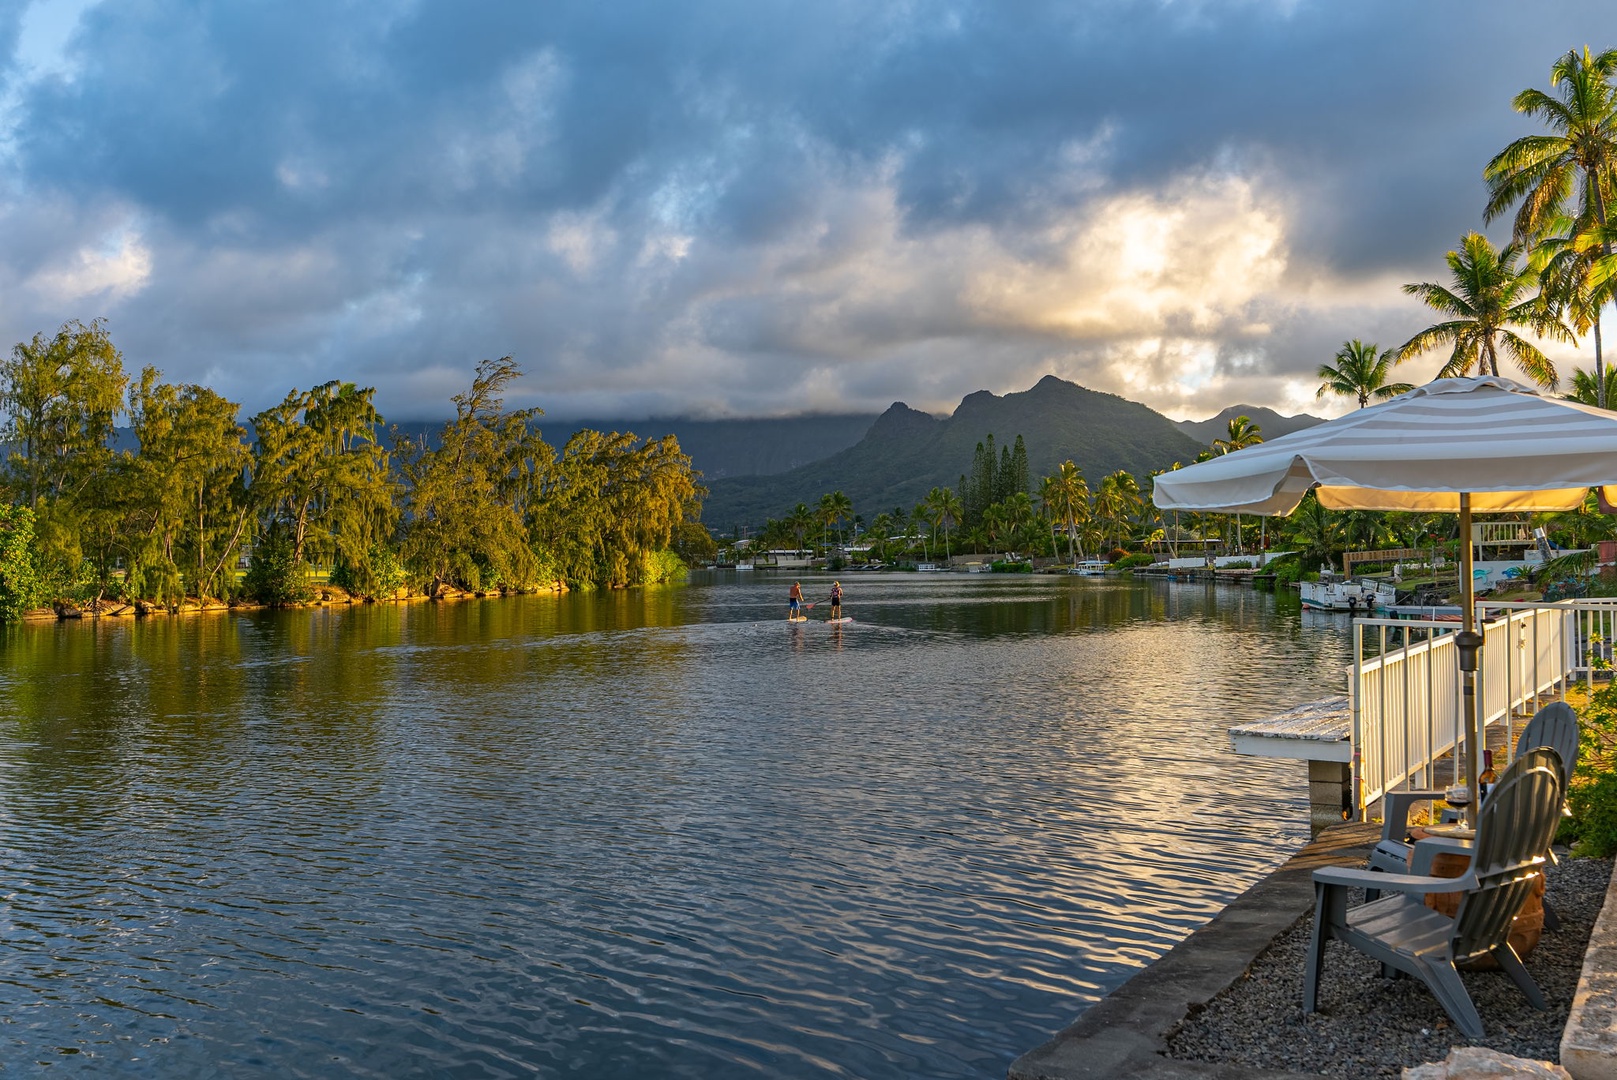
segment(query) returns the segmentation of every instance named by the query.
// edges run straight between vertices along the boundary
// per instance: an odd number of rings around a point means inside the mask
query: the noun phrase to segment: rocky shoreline
[[[273,608],[300,608],[426,601],[436,602],[485,598],[496,598],[516,593],[502,590],[464,591],[446,587],[429,594],[400,589],[390,595],[378,597],[352,595],[336,586],[314,586],[310,600],[278,605],[266,605],[247,601],[189,597],[177,603],[165,604],[144,600],[100,600],[81,605],[63,602],[26,611],[21,618],[26,621],[54,621],[93,618],[111,618],[258,611]],[[528,593],[564,593],[570,591],[565,582],[556,581]]]
[[[1444,1059],[1453,1047],[1478,1045],[1530,1060],[1556,1061],[1592,928],[1604,902],[1612,869],[1611,859],[1564,860],[1547,871],[1547,895],[1562,923],[1558,931],[1546,932],[1525,964],[1551,1004],[1546,1011],[1533,1010],[1511,982],[1500,972],[1466,973],[1463,978],[1486,1024],[1486,1038],[1471,1041],[1454,1028],[1430,991],[1413,979],[1384,980],[1375,962],[1337,942],[1330,942],[1321,987],[1320,1012],[1306,1017],[1301,1010],[1301,982],[1312,919],[1302,918],[1254,960],[1247,974],[1186,1017],[1166,1035],[1170,1058],[1362,1080],[1399,1076],[1403,1068]]]

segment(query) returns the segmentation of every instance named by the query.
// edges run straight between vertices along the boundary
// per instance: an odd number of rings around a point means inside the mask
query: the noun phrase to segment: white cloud
[[[102,305],[127,300],[145,287],[152,273],[152,256],[134,222],[130,221],[106,232],[90,243],[64,252],[24,280],[23,286],[44,304],[64,309]]]

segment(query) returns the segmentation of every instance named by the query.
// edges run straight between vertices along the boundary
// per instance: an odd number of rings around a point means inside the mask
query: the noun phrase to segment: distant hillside
[[[627,431],[648,439],[674,434],[707,483],[726,477],[778,474],[823,458],[854,445],[876,421],[876,414],[835,414],[756,419],[694,420],[675,418],[582,420],[550,422],[541,417],[538,425],[546,441],[559,450],[579,430]],[[435,443],[445,421],[408,421],[397,424],[399,431],[428,437],[429,443]]]
[[[1322,423],[1324,419],[1307,414],[1284,416],[1268,408],[1245,405],[1236,405],[1225,409],[1214,417],[1201,421],[1181,421],[1176,425],[1204,449],[1210,446],[1213,440],[1227,437],[1229,420],[1242,415],[1248,416],[1259,428],[1264,439],[1275,438]]]
[[[866,434],[878,417],[873,413],[810,415],[776,418],[704,420],[657,418],[646,420],[589,420],[557,424],[544,428],[547,441],[559,447],[578,430],[629,431],[647,438],[675,434],[683,451],[693,458],[693,466],[704,474],[704,483],[727,477],[777,474],[819,460],[854,445]]]
[[[826,492],[841,490],[852,499],[856,512],[867,516],[896,507],[909,508],[935,486],[954,487],[969,467],[975,445],[992,432],[997,442],[1008,446],[1018,433],[1024,437],[1034,482],[1070,458],[1080,466],[1093,486],[1105,474],[1124,468],[1139,477],[1177,461],[1189,462],[1202,447],[1166,418],[1140,404],[1048,376],[1028,391],[999,396],[983,390],[964,397],[952,416],[942,420],[895,402],[856,444],[829,457],[774,476],[736,477],[714,481],[702,520],[712,528],[725,531],[738,524],[753,526],[786,513],[799,502],[814,503]]]

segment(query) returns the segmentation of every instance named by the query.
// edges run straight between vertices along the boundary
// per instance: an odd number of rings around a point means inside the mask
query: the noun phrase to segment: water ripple
[[[1003,1068],[1207,918],[1302,837],[1303,770],[1231,757],[1224,728],[1335,687],[1346,652],[1338,628],[1312,628],[1253,593],[1071,581],[932,580],[872,575],[849,581],[851,626],[784,625],[779,583],[77,628],[9,635],[0,755],[0,844],[9,872],[0,914],[0,1059],[137,1076],[983,1076]]]

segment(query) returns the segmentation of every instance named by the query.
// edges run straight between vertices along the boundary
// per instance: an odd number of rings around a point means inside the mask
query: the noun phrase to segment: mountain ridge
[[[1000,395],[983,389],[965,396],[950,417],[938,418],[896,402],[882,413],[858,442],[827,457],[777,475],[722,478],[712,481],[702,520],[720,531],[760,525],[767,518],[784,516],[799,502],[813,504],[825,492],[841,490],[852,499],[856,512],[868,516],[898,507],[908,510],[934,486],[954,487],[970,466],[975,445],[992,433],[999,444],[1009,446],[1019,433],[1024,439],[1033,478],[1053,474],[1062,460],[1073,459],[1093,486],[1106,474],[1123,469],[1139,477],[1177,461],[1188,462],[1203,448],[1169,419],[1139,403],[1047,375],[1029,389]]]
[[[1178,427],[1188,435],[1209,447],[1214,439],[1227,438],[1229,421],[1241,415],[1248,416],[1259,428],[1264,439],[1272,439],[1325,422],[1324,418],[1316,417],[1306,413],[1287,416],[1265,407],[1238,404],[1227,407],[1211,418],[1200,421],[1177,421]]]

